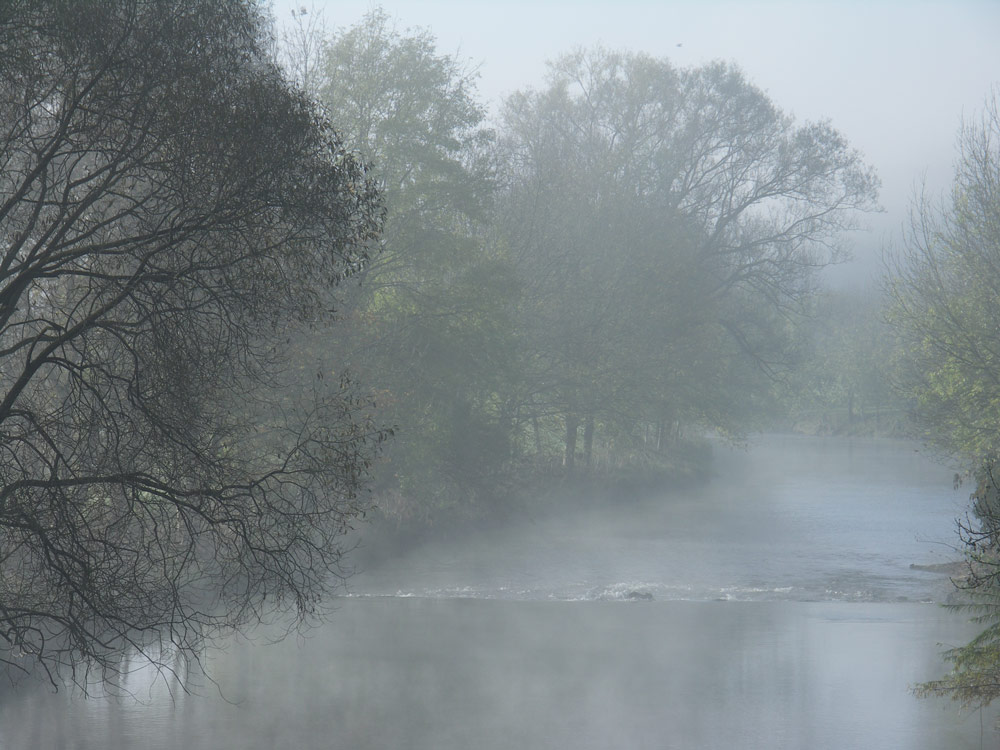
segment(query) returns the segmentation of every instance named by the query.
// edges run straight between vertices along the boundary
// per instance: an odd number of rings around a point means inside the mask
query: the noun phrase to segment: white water
[[[420,548],[358,575],[328,625],[274,646],[238,641],[206,654],[206,666],[220,687],[186,677],[198,695],[187,695],[138,666],[121,687],[139,699],[86,701],[65,691],[55,695],[33,687],[1,699],[0,747],[6,748],[434,748],[692,748],[931,750],[980,747],[980,715],[962,716],[950,702],[916,700],[909,687],[942,674],[941,644],[958,645],[975,632],[962,618],[936,605],[951,589],[946,577],[908,567],[954,560],[954,518],[963,513],[966,491],[952,489],[951,473],[902,443],[769,437],[743,453],[717,447],[717,477],[703,489],[606,508],[588,507],[569,517],[525,521],[523,525]],[[995,746],[994,713],[983,716],[984,746]],[[631,593],[653,595],[653,600],[631,600]]]

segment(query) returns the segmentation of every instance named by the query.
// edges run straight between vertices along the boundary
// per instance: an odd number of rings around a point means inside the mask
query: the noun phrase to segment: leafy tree
[[[1000,103],[995,92],[980,119],[963,127],[959,140],[960,150],[950,202],[934,208],[925,201],[917,205],[904,252],[897,259],[890,289],[892,300],[891,320],[905,343],[905,356],[901,363],[900,381],[905,393],[915,400],[914,417],[925,439],[969,467],[976,483],[972,516],[961,525],[961,536],[968,549],[969,575],[958,583],[971,594],[971,608],[986,628],[972,643],[948,653],[954,669],[946,679],[921,686],[924,693],[947,693],[969,705],[986,705],[1000,694],[1000,508],[997,463],[1000,451],[1000,312],[996,292],[1000,284]]]
[[[947,453],[976,463],[987,461],[1000,452],[1000,433],[995,428],[1000,412],[1000,312],[996,305],[997,264],[1000,260],[1000,195],[997,139],[1000,135],[1000,119],[995,98],[980,123],[964,127],[960,137],[960,153],[950,205],[933,208],[926,200],[916,207],[903,254],[897,259],[890,290],[893,304],[891,318],[907,344],[907,355],[901,375],[901,384],[917,401],[916,416],[925,438]]]
[[[808,315],[800,321],[798,327],[801,344],[800,363],[782,391],[781,398],[792,419],[811,425],[822,431],[866,431],[884,434],[901,428],[899,416],[905,411],[905,401],[892,392],[893,365],[899,353],[895,332],[885,321],[885,299],[877,289],[848,289],[825,292],[817,296]]]
[[[493,134],[483,124],[485,112],[475,97],[475,74],[456,58],[438,53],[433,35],[421,30],[398,31],[384,12],[377,9],[327,42],[322,64],[321,99],[345,133],[348,143],[370,161],[388,206],[381,253],[361,274],[363,282],[350,301],[354,335],[348,339],[346,357],[375,389],[383,417],[398,427],[391,447],[376,473],[381,505],[397,518],[465,508],[493,492],[510,451],[495,395],[510,357],[511,327],[505,323],[511,276],[502,255],[487,250],[485,222],[493,188],[493,169],[487,157]]]
[[[718,63],[677,71],[664,59],[598,50],[574,52],[552,64],[546,90],[514,94],[506,103],[502,133],[508,170],[504,220],[514,260],[526,289],[522,325],[531,332],[527,359],[532,399],[526,406],[542,414],[560,412],[566,429],[565,462],[572,466],[578,422],[618,414],[641,415],[660,423],[686,417],[730,427],[754,399],[731,397],[780,368],[786,360],[786,315],[813,291],[812,271],[840,257],[838,232],[851,226],[856,211],[873,208],[877,183],[856,152],[826,123],[797,126],[732,66]]]
[[[164,646],[191,654],[201,638],[290,609],[305,617],[338,578],[342,533],[363,510],[365,473],[383,433],[374,429],[350,389],[314,378],[304,384],[283,364],[286,347],[299,328],[324,324],[331,285],[363,268],[380,225],[381,204],[364,170],[304,97],[291,89],[269,56],[266,26],[252,0],[147,0],[82,3],[16,0],[0,6],[0,570],[0,637],[6,645],[2,658],[13,670],[40,664],[54,680],[63,669],[80,681],[79,667],[115,672],[122,650],[135,647],[155,660]]]

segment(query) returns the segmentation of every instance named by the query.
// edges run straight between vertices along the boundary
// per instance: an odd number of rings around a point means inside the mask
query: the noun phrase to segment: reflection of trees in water
[[[530,602],[347,600],[335,620],[299,644],[289,641],[272,646],[236,643],[208,656],[228,704],[210,688],[200,698],[171,705],[161,689],[155,702],[142,708],[69,702],[63,694],[42,693],[41,747],[54,737],[72,738],[82,747],[125,748],[141,737],[152,747],[260,748],[282,746],[456,750],[473,746],[491,750],[512,746],[640,747],[662,741],[666,726],[679,746],[713,747],[838,749],[858,737],[891,748],[903,737],[908,750],[935,750],[979,739],[978,721],[963,724],[949,720],[940,705],[915,701],[905,686],[936,668],[938,642],[958,640],[970,632],[961,619],[926,605],[807,604]],[[10,741],[29,736],[22,721],[9,721],[1,714]],[[24,720],[36,709],[24,706]]]

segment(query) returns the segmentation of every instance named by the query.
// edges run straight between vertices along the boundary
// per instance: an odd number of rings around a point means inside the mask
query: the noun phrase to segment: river
[[[138,665],[119,687],[133,697],[85,699],[73,691],[30,686],[0,696],[0,748],[120,749],[129,748],[407,748],[432,750],[511,748],[633,748],[815,750],[856,747],[908,750],[997,746],[996,710],[962,715],[951,701],[916,699],[909,688],[944,673],[940,650],[966,641],[976,630],[960,615],[939,607],[952,588],[946,576],[909,567],[955,560],[955,519],[965,512],[968,490],[953,488],[952,473],[906,442],[764,436],[744,450],[715,445],[715,477],[702,487],[611,505],[585,504],[574,514],[527,518],[517,524],[407,551],[355,575],[328,624],[272,645],[268,630],[205,652],[204,663],[214,683],[191,673],[165,680]]]

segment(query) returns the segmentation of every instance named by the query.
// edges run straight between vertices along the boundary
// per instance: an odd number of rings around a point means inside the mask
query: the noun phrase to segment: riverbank
[[[883,413],[863,413],[851,415],[833,412],[794,414],[771,425],[771,432],[782,432],[815,437],[862,437],[896,439],[910,439],[914,433],[914,428],[906,413],[896,410]]]
[[[376,509],[351,537],[354,548],[352,558],[360,568],[366,568],[419,546],[525,522],[534,522],[595,508],[627,506],[651,495],[663,495],[696,487],[709,481],[713,474],[713,443],[705,439],[687,439],[674,445],[669,452],[642,456],[628,465],[588,468],[582,464],[569,473],[563,466],[541,465],[526,465],[521,476],[511,480],[494,502],[428,511],[422,514],[402,517]]]

